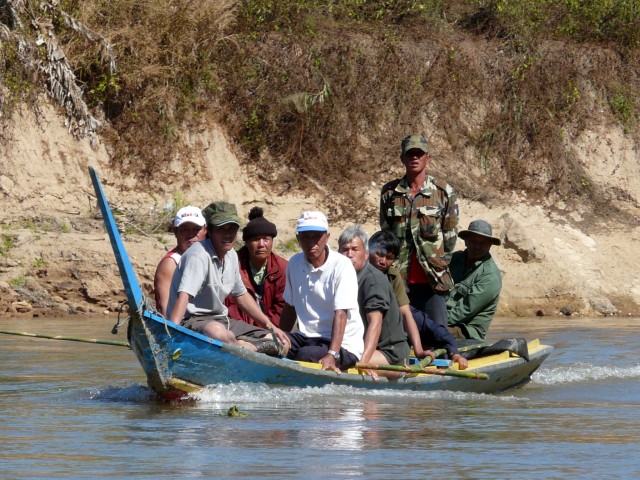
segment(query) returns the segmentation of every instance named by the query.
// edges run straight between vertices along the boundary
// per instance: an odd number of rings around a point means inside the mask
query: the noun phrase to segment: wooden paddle
[[[58,335],[51,335],[32,333],[16,331],[6,330],[0,330],[0,334],[5,334],[22,336],[42,338],[58,340],[72,341],[89,343],[102,344],[117,346],[129,347],[128,343],[124,342],[77,337],[70,337]]]
[[[429,355],[416,364],[411,366],[391,365],[381,365],[357,363],[356,368],[363,370],[389,371],[409,373],[421,373],[473,379],[481,379],[486,380],[490,378],[487,374],[450,369],[435,369],[427,368],[432,360]],[[446,354],[446,349],[440,349],[433,351],[436,357]]]
[[[458,377],[472,379],[478,379],[485,380],[489,379],[489,375],[482,373],[472,372],[450,369],[433,369],[429,368],[417,369],[416,366],[409,366],[409,367],[397,365],[381,365],[357,363],[356,368],[364,370],[389,371],[411,373],[419,374],[419,373]]]

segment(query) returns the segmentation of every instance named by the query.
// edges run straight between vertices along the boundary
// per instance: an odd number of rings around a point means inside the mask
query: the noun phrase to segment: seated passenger
[[[447,303],[448,323],[449,329],[456,338],[464,338],[484,340],[498,305],[499,297],[502,286],[502,278],[500,270],[489,252],[492,245],[501,245],[501,239],[492,236],[492,226],[484,220],[475,220],[470,223],[468,230],[459,231],[459,237],[464,240],[466,247],[464,251],[454,252],[450,265],[450,269],[455,285],[448,295]]]
[[[272,323],[286,331],[290,331],[294,325],[280,325],[280,316],[284,303],[283,295],[286,281],[286,272],[287,260],[273,252],[273,240],[277,235],[276,225],[267,220],[263,215],[263,209],[259,207],[253,207],[248,216],[249,222],[243,229],[242,239],[246,244],[237,252],[239,261],[240,273],[248,294],[252,296]],[[250,324],[254,324],[253,319],[245,312],[239,309],[234,296],[228,296],[225,303],[229,311],[229,317],[245,321]]]
[[[369,263],[367,246],[368,236],[358,224],[346,228],[340,236],[338,241],[340,253],[350,259],[357,273],[358,283],[358,302],[361,316],[365,325],[364,346],[364,352],[361,358],[361,363],[380,365],[388,364],[395,365],[404,365],[408,364],[410,349],[407,339],[407,335],[403,326],[403,320],[391,285],[384,275]],[[375,371],[367,371],[374,378],[378,378]]]
[[[205,224],[205,220],[199,208],[192,206],[187,206],[178,210],[172,224],[171,229],[176,237],[177,243],[176,247],[171,250],[162,258],[157,267],[154,278],[154,288],[156,308],[161,315],[166,316],[167,306],[171,281],[175,270],[183,253],[193,244],[204,239],[206,234]]]
[[[416,357],[423,358],[428,355],[433,357],[433,353],[430,349],[442,348],[446,349],[450,359],[458,363],[460,369],[467,369],[468,361],[460,355],[453,337],[446,328],[429,318],[425,313],[410,306],[405,285],[398,270],[392,266],[400,251],[400,244],[397,238],[393,233],[386,231],[380,231],[373,234],[369,241],[369,260],[372,265],[385,274],[391,284],[403,317],[405,329],[409,334],[410,341],[413,346]]]
[[[297,318],[297,329],[292,333],[287,334],[291,340],[291,347],[287,358],[320,363],[323,370],[332,370],[337,373],[354,366],[362,356],[364,329],[357,302],[358,283],[355,270],[349,260],[328,247],[329,232],[327,218],[319,211],[308,211],[302,213],[297,222],[296,233],[302,252],[294,255],[289,261],[286,274],[286,285],[284,294],[285,304],[281,316],[281,324],[293,325]]]
[[[277,350],[275,343],[263,341],[271,337],[270,330],[287,350],[289,346],[288,337],[270,321],[247,291],[240,276],[237,255],[233,247],[240,224],[235,205],[225,202],[213,202],[202,211],[207,225],[207,238],[189,248],[182,257],[172,280],[168,308],[169,319],[173,322],[215,339],[263,353],[275,354]],[[233,295],[239,307],[264,329],[242,321],[229,318],[227,308],[223,303],[228,295]]]

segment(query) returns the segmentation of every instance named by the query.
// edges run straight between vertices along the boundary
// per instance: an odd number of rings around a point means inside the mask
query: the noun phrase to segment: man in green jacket
[[[490,324],[496,311],[502,286],[501,272],[489,252],[492,245],[501,245],[501,239],[492,236],[492,226],[484,220],[474,220],[470,224],[468,229],[459,232],[458,236],[464,240],[466,247],[464,251],[454,252],[449,266],[455,285],[449,293],[447,301],[447,310],[449,331],[457,338],[467,338],[484,340]]]

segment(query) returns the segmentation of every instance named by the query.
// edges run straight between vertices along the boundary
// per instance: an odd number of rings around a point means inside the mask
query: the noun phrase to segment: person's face
[[[466,247],[468,260],[475,261],[485,256],[489,251],[492,245],[491,241],[489,238],[473,233],[469,233],[464,240]]]
[[[418,174],[425,170],[427,164],[430,158],[429,154],[417,148],[414,148],[409,150],[402,155],[401,159],[407,173]]]
[[[302,232],[297,234],[297,238],[300,246],[308,261],[313,264],[315,260],[320,259],[324,253],[329,237],[329,232],[307,231],[309,232]]]
[[[178,250],[183,253],[193,244],[205,238],[206,234],[206,229],[190,222],[185,222],[175,229],[174,231],[177,241]]]
[[[208,234],[210,239],[218,256],[222,256],[233,248],[239,227],[239,226],[233,223],[229,223],[219,227],[213,227],[208,230]]]
[[[369,251],[369,260],[371,264],[383,273],[387,273],[388,270],[392,265],[396,259],[396,257],[393,253],[387,252],[378,249],[375,251]]]
[[[368,255],[366,250],[362,241],[358,236],[350,242],[342,244],[339,249],[339,252],[345,256],[350,259],[356,270],[357,271],[363,270],[361,269],[365,267],[367,261]]]
[[[266,235],[261,235],[250,238],[245,244],[247,247],[249,254],[250,261],[255,265],[262,265],[268,258],[272,252],[273,242],[273,237]]]

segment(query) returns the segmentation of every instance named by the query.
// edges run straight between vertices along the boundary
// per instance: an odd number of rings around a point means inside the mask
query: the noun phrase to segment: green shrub
[[[27,280],[24,276],[20,276],[20,277],[15,278],[10,281],[10,285],[14,287],[23,288],[25,287]]]
[[[636,0],[498,0],[493,3],[499,21],[512,35],[529,38],[533,35],[548,35],[582,42],[597,41],[612,41],[631,48],[640,47],[640,9]]]
[[[625,133],[628,133],[635,124],[637,116],[636,109],[637,100],[631,90],[620,85],[614,85],[609,92],[609,103],[613,113],[623,126]]]
[[[0,256],[7,256],[9,252],[15,245],[15,236],[6,234],[2,234],[0,237]]]
[[[293,238],[289,239],[282,243],[282,248],[284,252],[289,252],[296,253],[300,251],[299,245],[296,237]]]

